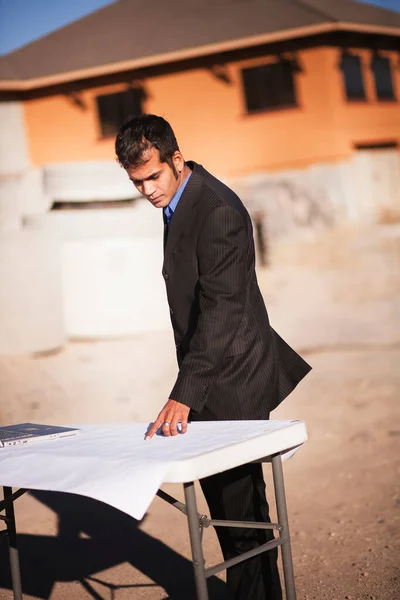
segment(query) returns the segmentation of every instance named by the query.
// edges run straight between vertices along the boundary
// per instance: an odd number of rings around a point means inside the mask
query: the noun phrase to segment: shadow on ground
[[[158,585],[165,590],[170,600],[185,600],[196,597],[194,588],[192,562],[138,528],[139,523],[127,515],[103,503],[76,495],[60,493],[35,491],[30,494],[58,514],[58,536],[46,536],[23,534],[18,536],[23,593],[46,600],[50,597],[54,585],[58,582],[70,582],[81,588],[76,593],[82,593],[83,589],[96,600],[113,599],[117,590],[123,588],[140,588]],[[132,575],[132,584],[115,585],[111,583],[109,573],[106,581],[96,574],[102,571],[127,562],[151,579],[155,583],[139,584],[133,583],[136,576]],[[4,568],[8,563],[8,544],[3,542],[0,546],[0,588],[11,589],[11,578],[9,568]],[[208,579],[210,598],[228,600],[226,584],[215,577]],[[99,585],[104,587],[104,592],[98,593]]]

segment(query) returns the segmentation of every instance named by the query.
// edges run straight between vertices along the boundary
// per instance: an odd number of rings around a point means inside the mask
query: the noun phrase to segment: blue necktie
[[[173,212],[172,210],[168,205],[165,209],[165,213],[167,222],[168,227],[169,226],[172,218]]]

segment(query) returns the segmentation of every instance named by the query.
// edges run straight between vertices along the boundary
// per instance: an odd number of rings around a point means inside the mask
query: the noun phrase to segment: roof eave
[[[369,25],[347,22],[333,22],[284,30],[267,34],[263,34],[201,46],[129,60],[122,61],[99,66],[76,70],[58,74],[25,80],[0,80],[0,91],[7,91],[22,92],[61,84],[84,79],[88,79],[105,75],[159,65],[224,52],[286,40],[297,37],[303,37],[336,31],[348,31],[373,34],[379,34],[389,36],[400,36],[400,27],[392,27]]]

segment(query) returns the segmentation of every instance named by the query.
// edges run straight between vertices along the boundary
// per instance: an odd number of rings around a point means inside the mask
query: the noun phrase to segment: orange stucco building
[[[173,124],[184,156],[196,160],[218,176],[228,179],[237,179],[259,173],[284,173],[317,165],[331,165],[352,160],[357,153],[365,152],[357,164],[368,171],[371,182],[375,179],[374,168],[385,180],[382,185],[390,196],[399,185],[400,105],[400,14],[350,0],[333,3],[329,0],[274,0],[237,2],[233,0],[171,0],[170,4],[159,0],[138,10],[135,1],[125,0],[108,6],[0,59],[0,108],[16,102],[21,109],[19,126],[25,136],[27,163],[36,168],[48,168],[67,163],[72,165],[114,160],[114,139],[120,125],[130,116],[143,112],[161,114]],[[357,179],[362,180],[365,174],[358,168]],[[382,195],[374,189],[370,195]]]
[[[372,72],[369,67],[370,51],[363,49],[352,48],[353,53],[361,57],[365,84],[366,100],[350,101],[346,98],[343,74],[339,68],[341,49],[329,47],[303,49],[296,54],[301,70],[295,74],[296,101],[297,105],[247,114],[240,69],[276,62],[276,56],[261,55],[257,58],[235,61],[224,66],[227,82],[216,76],[211,69],[197,68],[155,76],[150,76],[141,82],[147,97],[143,102],[143,111],[164,115],[173,125],[185,156],[192,157],[220,175],[235,176],[257,171],[299,168],[318,162],[329,162],[347,158],[358,144],[371,144],[400,143],[400,71],[397,67],[398,56],[397,52],[385,52],[392,68],[395,97],[392,101],[379,101],[376,96]],[[75,95],[56,93],[24,101],[23,107],[31,160],[37,166],[59,162],[105,160],[114,157],[114,135],[103,137],[96,102],[98,96],[122,92],[127,89],[127,83],[105,83],[89,88],[82,87]]]

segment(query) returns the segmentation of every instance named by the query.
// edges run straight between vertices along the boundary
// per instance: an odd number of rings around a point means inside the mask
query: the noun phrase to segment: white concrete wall
[[[62,301],[61,258],[60,246],[51,236],[44,232],[8,231],[2,230],[0,237],[0,354],[24,354],[48,351],[62,347],[65,340]]]
[[[61,163],[45,165],[43,169],[45,192],[56,201],[77,202],[98,200],[120,200],[138,197],[138,193],[129,179],[124,169],[114,160],[104,161],[94,161]]]
[[[24,214],[41,213],[49,209],[49,199],[45,194],[43,189],[42,170],[30,165],[22,106],[17,102],[0,102],[0,229],[13,230],[19,230],[21,223],[21,219]]]
[[[230,183],[243,199],[251,214],[263,216],[269,242],[277,240],[311,238],[319,231],[346,222],[361,222],[376,221],[383,209],[397,210],[400,216],[400,153],[395,149],[379,149],[370,151],[355,152],[351,159],[333,164],[317,164],[305,169],[274,173],[257,173]]]
[[[31,231],[50,231],[61,241],[63,260],[62,265],[64,297],[64,312],[67,335],[71,338],[97,338],[127,336],[146,331],[166,329],[171,327],[164,282],[161,275],[162,263],[162,244],[163,230],[161,213],[147,202],[138,200],[132,208],[52,211],[46,215],[31,216],[24,219],[24,226]]]
[[[271,240],[278,239],[289,236],[303,236],[322,229],[331,227],[348,216],[348,208],[351,204],[352,192],[346,172],[346,164],[338,165],[316,165],[308,169],[270,174],[259,173],[245,179],[246,189],[245,196],[247,205],[251,211],[259,211],[265,214],[267,229]]]
[[[355,183],[359,191],[355,209],[359,220],[375,222],[383,220],[391,213],[400,220],[400,151],[395,148],[377,148],[371,149],[355,150],[352,163]]]
[[[164,282],[161,273],[162,256],[161,239],[145,237],[136,239],[128,238],[74,240],[66,243],[63,250],[64,272],[64,303],[66,326],[69,338],[95,338],[118,337],[168,328],[170,326]]]
[[[0,102],[0,354],[23,354],[48,351],[60,348],[65,340],[62,300],[61,247],[48,232],[28,232],[22,230],[22,219],[25,214],[44,213],[49,207],[49,203],[43,192],[41,169],[31,167],[29,159],[22,107],[18,102]]]
[[[0,175],[5,174],[19,173],[30,166],[24,120],[23,119],[23,111],[21,103],[17,102],[0,102]]]
[[[23,220],[23,226],[33,229],[48,229],[62,240],[74,240],[98,238],[98,239],[107,238],[151,236],[162,237],[163,227],[161,211],[153,207],[145,200],[136,200],[132,207],[86,209],[82,208],[61,210],[54,210],[44,215],[27,215]]]
[[[26,168],[25,170],[18,173],[0,175],[0,227],[9,230],[17,230],[21,228],[21,222],[24,215],[35,214],[43,214],[48,211],[51,205],[50,198],[44,194],[43,190],[42,175],[41,169],[35,168]]]

